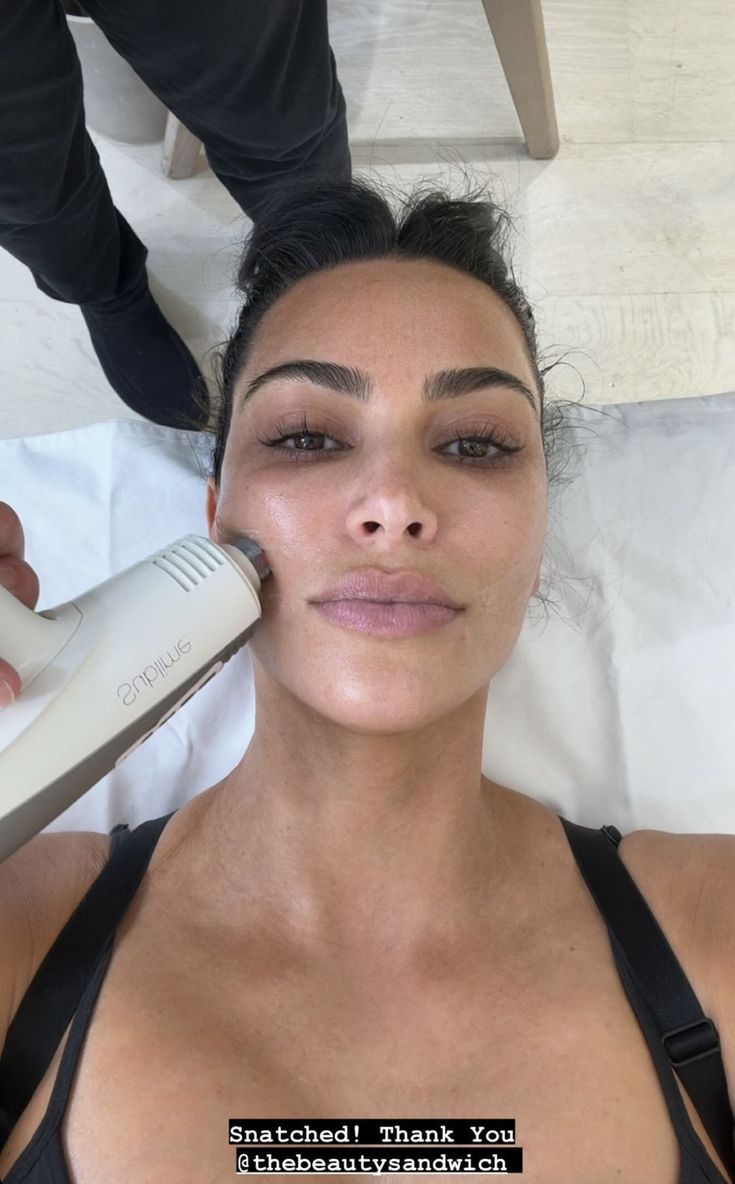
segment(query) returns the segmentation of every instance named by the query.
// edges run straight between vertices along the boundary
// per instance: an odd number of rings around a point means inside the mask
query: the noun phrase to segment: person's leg
[[[148,288],[145,264],[147,251],[123,216],[115,209],[96,151],[85,129],[81,73],[74,44],[58,0],[15,0],[5,8],[0,46],[0,246],[28,266],[40,291],[57,300],[80,305],[102,368],[119,397],[136,412],[156,422],[178,425],[182,416],[204,417],[191,400],[194,388],[202,399],[204,384],[193,358],[153,301]]]
[[[315,174],[340,181],[351,177],[345,102],[329,42],[327,0],[206,0],[106,0],[83,0],[84,6],[114,46],[174,114],[203,141],[211,167],[241,207],[253,219],[279,191],[280,180]]]

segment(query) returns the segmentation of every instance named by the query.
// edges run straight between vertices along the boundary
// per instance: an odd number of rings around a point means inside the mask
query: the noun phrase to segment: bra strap
[[[735,1179],[735,1147],[733,1141],[733,1121],[717,1029],[711,1019],[706,1017],[678,960],[647,903],[617,852],[621,836],[617,828],[608,825],[597,830],[571,822],[559,815],[580,870],[608,928],[617,940],[626,963],[649,1008],[670,1063],[690,1097],[717,1152],[731,1176]]]
[[[0,1126],[6,1135],[27,1105],[44,1076],[107,942],[127,910],[144,874],[161,831],[172,816],[173,812],[163,817],[146,821],[130,832],[123,823],[113,829],[112,851],[105,866],[85,895],[45,956],[19,1006],[8,1030],[0,1062]]]

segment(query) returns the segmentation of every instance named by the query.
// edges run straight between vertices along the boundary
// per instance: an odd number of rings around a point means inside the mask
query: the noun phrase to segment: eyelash
[[[296,463],[301,463],[300,458],[320,452],[325,453],[324,449],[299,450],[285,447],[283,441],[304,436],[322,436],[328,439],[334,439],[325,427],[316,424],[310,427],[305,417],[299,428],[282,421],[274,425],[274,431],[279,434],[271,439],[259,437],[260,443],[290,458],[299,458]],[[458,441],[485,444],[489,444],[498,449],[502,455],[486,458],[475,458],[459,457],[460,463],[475,466],[497,466],[508,462],[511,455],[521,450],[520,446],[514,445],[496,429],[492,428],[488,432],[451,438],[444,446]],[[326,452],[335,452],[339,450],[326,450]]]

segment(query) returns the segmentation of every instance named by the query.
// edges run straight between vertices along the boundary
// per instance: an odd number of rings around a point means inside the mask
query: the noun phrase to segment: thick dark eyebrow
[[[294,360],[282,363],[266,370],[252,379],[241,394],[238,403],[240,409],[260,389],[267,383],[280,378],[316,384],[364,402],[370,401],[373,387],[370,377],[360,370],[335,363],[312,360]],[[515,375],[495,367],[472,367],[446,370],[427,375],[422,392],[422,401],[427,402],[458,397],[483,388],[504,387],[517,391],[530,403],[538,419],[539,412],[533,392]]]

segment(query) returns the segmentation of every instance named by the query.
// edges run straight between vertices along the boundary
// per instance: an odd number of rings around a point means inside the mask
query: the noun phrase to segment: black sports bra
[[[701,1008],[668,942],[616,850],[622,835],[611,825],[595,830],[560,818],[578,866],[606,923],[616,966],[653,1058],[680,1149],[679,1184],[735,1184],[733,1122],[717,1032]],[[82,1044],[110,958],[116,929],[130,905],[162,831],[173,813],[141,824],[131,832],[124,823],[114,827],[111,857],[57,938],[37,972],[14,1017],[0,1061],[0,1148],[44,1075],[67,1026],[73,1020],[47,1110],[33,1136],[12,1167],[3,1184],[71,1184],[59,1134]],[[709,1157],[692,1124],[673,1077],[672,1066],[687,1091],[733,1182],[726,1181]]]

